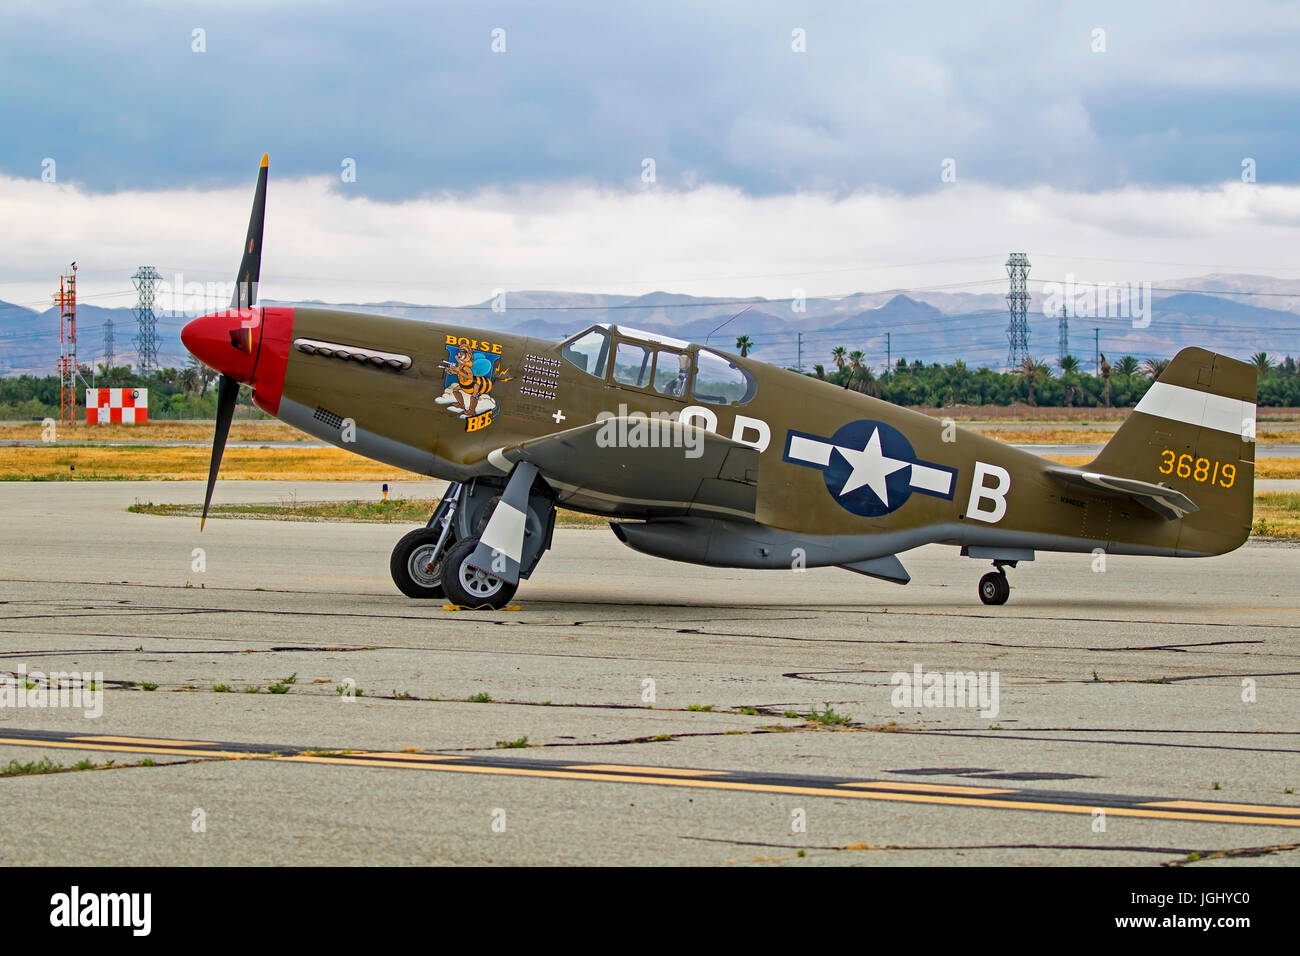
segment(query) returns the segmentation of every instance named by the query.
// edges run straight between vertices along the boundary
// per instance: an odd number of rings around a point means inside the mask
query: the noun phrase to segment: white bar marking
[[[525,527],[525,513],[501,501],[497,505],[480,539],[481,543],[513,560],[516,564],[520,563]]]
[[[810,439],[797,435],[791,435],[788,456],[793,459],[824,467],[829,465],[831,453],[834,446],[827,443]]]
[[[953,477],[952,472],[915,463],[912,463],[910,478],[911,487],[947,496],[951,494]]]
[[[1256,406],[1252,403],[1224,396],[1166,383],[1155,382],[1135,407],[1138,412],[1237,435],[1247,441],[1254,441],[1255,431]]]

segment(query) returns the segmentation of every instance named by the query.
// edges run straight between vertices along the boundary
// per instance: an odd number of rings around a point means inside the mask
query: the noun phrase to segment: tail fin
[[[1249,535],[1253,510],[1257,377],[1254,366],[1201,348],[1185,348],[1177,354],[1087,470],[1165,485],[1189,497],[1199,509],[1181,518],[1177,549],[1184,554],[1221,554],[1239,547]]]

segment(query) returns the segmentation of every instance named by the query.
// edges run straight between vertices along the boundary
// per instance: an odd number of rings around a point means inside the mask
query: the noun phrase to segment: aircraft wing
[[[1184,494],[1163,485],[1127,478],[1086,471],[1082,469],[1061,466],[1046,468],[1047,474],[1063,483],[1092,492],[1106,492],[1119,496],[1126,496],[1168,520],[1175,520],[1199,510],[1198,506]]]
[[[530,461],[559,493],[561,501],[581,496],[607,502],[612,510],[622,513],[647,512],[665,515],[705,515],[730,519],[755,520],[759,451],[694,425],[629,417],[596,422],[502,448],[488,456],[493,465],[507,471],[519,461]]]

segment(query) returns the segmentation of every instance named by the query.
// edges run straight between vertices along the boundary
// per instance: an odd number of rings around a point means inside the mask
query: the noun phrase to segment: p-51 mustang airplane
[[[452,482],[427,525],[398,541],[389,564],[397,588],[412,598],[445,598],[459,605],[502,607],[551,546],[556,505],[609,518],[616,537],[637,551],[681,561],[724,567],[779,569],[834,566],[905,585],[910,578],[897,555],[927,543],[943,543],[995,566],[978,583],[982,602],[1002,605],[1010,594],[1005,569],[1044,551],[1199,557],[1231,552],[1247,539],[1252,515],[1256,373],[1247,363],[1194,347],[1181,350],[1094,461],[1084,467],[1067,467],[877,399],[713,349],[613,325],[593,325],[563,343],[396,318],[306,307],[256,306],[268,170],[264,156],[232,308],[195,319],[181,331],[186,348],[220,374],[217,422],[203,512],[206,519],[240,383],[250,385],[259,408],[309,433],[371,459]]]

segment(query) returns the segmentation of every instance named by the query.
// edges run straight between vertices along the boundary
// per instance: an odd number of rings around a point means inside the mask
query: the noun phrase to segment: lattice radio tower
[[[136,310],[138,329],[136,341],[138,360],[137,372],[145,376],[156,369],[158,362],[156,330],[156,319],[154,308],[156,291],[155,286],[161,276],[153,266],[141,266],[132,277],[133,283],[138,291]]]
[[[57,366],[60,383],[60,425],[76,425],[76,380],[78,372],[76,352],[76,264],[74,260],[69,273],[60,276],[60,289],[53,295],[54,304],[60,309],[60,355]]]
[[[1011,253],[1006,263],[1010,284],[1007,299],[1010,315],[1008,334],[1009,347],[1008,358],[1008,366],[1015,369],[1028,355],[1028,328],[1027,315],[1030,296],[1027,290],[1027,283],[1030,266],[1026,253]]]

